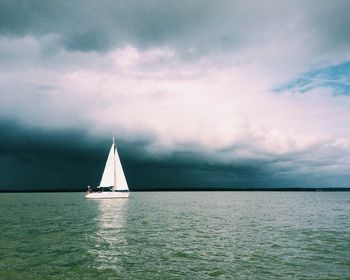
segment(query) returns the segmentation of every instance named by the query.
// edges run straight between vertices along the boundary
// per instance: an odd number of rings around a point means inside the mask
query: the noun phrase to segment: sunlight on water
[[[117,201],[113,199],[105,199],[103,200],[96,200],[93,202],[98,204],[99,211],[98,218],[98,228],[95,235],[91,239],[91,243],[95,244],[94,248],[88,251],[94,256],[96,256],[97,268],[102,269],[115,268],[122,265],[120,256],[127,254],[127,241],[125,237],[124,230],[126,227],[126,207],[129,201],[128,199],[118,199]]]

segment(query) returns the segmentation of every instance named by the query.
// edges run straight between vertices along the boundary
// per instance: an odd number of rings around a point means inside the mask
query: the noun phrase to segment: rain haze
[[[211,189],[309,187],[349,187],[350,171],[350,35],[350,1],[156,1],[8,1],[0,0],[0,190],[85,190],[87,185],[98,185],[113,135],[117,138],[118,149],[131,190]]]

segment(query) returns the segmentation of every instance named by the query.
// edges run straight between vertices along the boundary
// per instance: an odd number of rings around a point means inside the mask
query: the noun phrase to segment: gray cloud
[[[57,190],[84,190],[87,185],[97,185],[100,178],[104,163],[110,144],[110,139],[96,138],[83,131],[71,130],[44,130],[36,128],[29,128],[11,120],[1,120],[0,127],[2,134],[0,141],[0,173],[1,183],[0,190],[30,190],[34,189]],[[128,141],[118,141],[119,152],[125,168],[129,183],[133,190],[150,190],[178,188],[190,189],[203,188],[220,189],[224,188],[277,186],[278,187],[295,186],[295,182],[291,178],[278,176],[280,181],[276,184],[276,170],[269,169],[263,161],[228,162],[224,163],[214,159],[202,150],[191,152],[178,150],[156,156],[147,152],[147,147],[152,141],[149,136],[142,139],[139,135],[137,139],[128,139]]]
[[[1,118],[12,116],[15,121],[11,123],[5,121],[1,130],[11,134],[2,138],[1,163],[2,167],[1,184],[6,187],[26,186],[45,188],[46,183],[50,180],[50,187],[74,187],[79,189],[88,184],[97,185],[110,139],[102,139],[97,135],[110,135],[116,130],[121,137],[121,153],[124,157],[126,170],[131,186],[135,189],[153,189],[183,187],[258,187],[311,186],[315,185],[329,186],[331,176],[338,172],[336,186],[344,186],[348,154],[347,141],[336,142],[348,132],[334,125],[334,120],[325,128],[328,132],[338,130],[334,138],[325,140],[312,133],[305,134],[308,125],[312,131],[316,122],[309,118],[309,114],[302,111],[297,115],[294,111],[296,106],[289,103],[289,98],[280,101],[273,95],[260,96],[254,92],[244,103],[240,99],[241,95],[225,91],[226,87],[217,87],[217,77],[196,75],[185,77],[185,88],[204,84],[199,91],[184,91],[183,86],[177,91],[170,92],[184,81],[175,74],[176,79],[156,79],[158,88],[164,82],[166,91],[155,91],[152,73],[145,77],[131,73],[131,82],[124,83],[125,79],[130,79],[128,75],[119,76],[119,69],[117,64],[117,72],[109,72],[103,67],[110,56],[95,57],[90,54],[79,54],[64,53],[46,60],[38,55],[36,41],[29,40],[29,46],[24,49],[29,61],[24,61],[9,71],[7,65],[2,65]],[[272,111],[272,119],[281,118],[280,122],[274,122],[269,125],[280,129],[253,129],[254,117],[267,121]],[[284,112],[302,118],[294,128],[302,134],[285,132],[293,127],[293,123],[288,123]],[[143,60],[142,54],[134,50],[127,50],[119,55],[112,57],[118,60],[128,56]],[[312,99],[306,106],[307,112],[312,108],[319,112]],[[134,91],[134,87],[141,83],[147,84],[150,80],[150,86]],[[76,75],[82,68],[91,71],[81,77]],[[210,89],[213,84],[221,91],[205,92],[203,88]],[[253,113],[248,117],[252,99],[260,106],[253,105]],[[230,74],[223,73],[225,82],[229,81]],[[24,176],[13,176],[19,168]],[[260,112],[259,109],[269,103],[273,104]],[[120,86],[128,90],[119,93]],[[23,42],[15,40],[14,46]],[[138,72],[145,73],[142,66]],[[9,61],[15,60],[15,53]],[[299,101],[298,108],[304,105]],[[238,85],[236,80],[231,85]],[[65,60],[69,66],[64,67]],[[86,172],[92,176],[86,177]]]
[[[97,184],[109,141],[100,136],[116,131],[121,135],[120,147],[130,184],[134,189],[207,186],[221,187],[308,186],[332,184],[346,186],[349,143],[346,139],[349,133],[345,127],[348,114],[346,94],[337,100],[326,94],[321,95],[295,96],[287,91],[282,97],[267,91],[278,83],[295,78],[296,74],[317,67],[346,61],[350,39],[348,25],[349,1],[182,1],[52,1],[0,1],[0,128],[3,134],[0,140],[0,183],[4,186],[25,186],[46,188],[49,181],[52,188],[73,186],[78,189],[88,184]],[[22,176],[16,176],[17,170],[22,170]]]
[[[0,33],[9,36],[19,36],[32,35],[36,36],[55,35],[59,37],[58,41],[65,49],[75,51],[96,51],[101,52],[127,44],[133,44],[140,47],[167,46],[180,50],[184,54],[193,54],[213,52],[232,51],[249,47],[253,47],[257,44],[266,44],[271,40],[282,38],[291,42],[291,47],[295,47],[293,42],[300,41],[309,45],[310,51],[319,50],[325,52],[329,51],[336,46],[348,46],[349,41],[348,14],[350,7],[349,1],[272,1],[159,1],[155,0],[139,1],[48,1],[39,0],[35,1],[0,1]]]
[[[112,47],[129,43],[135,43],[146,46],[162,42],[166,44],[183,33],[191,32],[206,14],[206,10],[210,9],[210,2],[193,3],[189,2],[180,4],[176,1],[170,1],[166,2],[160,1],[102,1],[98,3],[90,1],[54,1],[50,2],[44,1],[2,1],[0,16],[0,32],[5,35],[22,36],[29,34],[39,36],[55,34],[60,36],[60,41],[67,50],[90,51],[104,51]]]
[[[301,187],[330,186],[330,181],[336,186],[346,186],[347,176],[328,177],[328,184],[323,182],[325,176],[303,172],[295,173],[295,168],[300,164],[309,168],[317,168],[320,162],[307,161],[302,164],[301,159],[293,163],[295,157],[266,158],[262,160],[253,159],[249,160],[237,160],[223,161],[210,152],[198,148],[191,152],[179,148],[170,152],[165,150],[160,154],[149,153],[148,147],[154,140],[149,136],[139,136],[135,138],[130,138],[126,141],[118,140],[119,153],[123,162],[128,181],[132,190],[197,189],[224,189],[278,187]],[[46,130],[35,128],[29,128],[11,120],[1,120],[0,127],[2,134],[0,141],[0,166],[1,190],[85,190],[87,185],[98,185],[111,140],[93,136],[82,130]],[[304,178],[295,177],[296,173]]]
[[[305,25],[316,35],[315,37],[316,41],[314,43],[318,45],[322,52],[326,52],[330,50],[334,52],[342,52],[349,50],[350,36],[350,31],[349,27],[350,23],[350,19],[349,15],[350,11],[350,1],[337,1],[333,3],[328,1],[307,1],[308,16],[305,20]]]

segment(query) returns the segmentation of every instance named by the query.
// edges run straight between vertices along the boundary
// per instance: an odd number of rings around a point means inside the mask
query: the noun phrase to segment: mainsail
[[[127,191],[129,190],[128,186],[120,159],[118,153],[116,146],[115,149],[115,189],[118,191]],[[113,142],[114,144],[114,140],[113,138]]]

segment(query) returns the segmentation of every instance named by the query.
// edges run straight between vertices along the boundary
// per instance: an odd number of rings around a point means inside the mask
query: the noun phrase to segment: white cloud
[[[288,166],[296,171],[313,172],[305,167],[306,162],[315,162],[320,164],[314,168],[319,171],[328,167],[345,171],[349,169],[346,162],[350,150],[347,138],[350,132],[345,123],[350,117],[348,109],[349,101],[346,97],[333,97],[325,88],[302,95],[291,92],[280,94],[271,91],[276,82],[275,71],[258,63],[243,59],[244,63],[220,63],[221,59],[207,57],[196,62],[189,63],[180,59],[174,50],[167,47],[151,49],[142,51],[130,45],[104,54],[84,53],[71,53],[61,50],[43,60],[40,42],[32,38],[14,39],[12,43],[6,38],[6,44],[2,44],[2,54],[14,48],[23,60],[17,66],[14,62],[10,68],[1,67],[1,117],[13,117],[27,124],[51,128],[85,127],[93,135],[117,133],[122,139],[145,133],[155,136],[152,145],[148,147],[149,153],[167,153],[185,146],[205,150],[219,161],[242,160],[265,160],[289,158],[288,163],[280,163],[280,168]],[[277,79],[285,80],[283,75]]]

